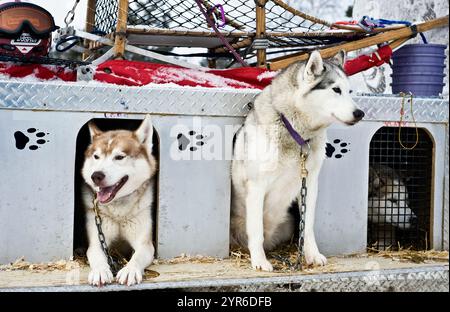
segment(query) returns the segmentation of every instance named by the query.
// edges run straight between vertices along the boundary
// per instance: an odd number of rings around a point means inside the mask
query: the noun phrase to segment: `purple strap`
[[[215,10],[213,9],[218,9],[221,15],[221,23],[217,23],[217,25],[215,25],[219,28],[223,28],[226,24],[226,20],[225,13],[223,6],[224,5],[218,4],[217,4],[208,10],[208,14]]]
[[[208,14],[205,10],[201,1],[202,0],[195,0],[195,1],[201,12],[204,16],[206,20],[210,27],[212,27],[216,34],[222,42],[233,55],[238,62],[244,67],[248,67],[248,65],[230,44],[224,36],[218,29],[215,24],[210,18]]]
[[[283,114],[280,114],[281,118],[282,121],[288,131],[293,139],[297,142],[298,145],[302,146],[306,145],[308,141],[305,141],[301,136],[293,127],[287,119]]]

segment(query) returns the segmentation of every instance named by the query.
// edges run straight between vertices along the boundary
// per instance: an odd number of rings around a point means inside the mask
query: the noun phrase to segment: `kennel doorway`
[[[88,245],[85,223],[85,213],[83,207],[81,196],[81,187],[84,182],[81,173],[84,160],[84,154],[91,141],[88,124],[92,121],[101,131],[118,130],[125,130],[134,131],[138,129],[142,122],[142,119],[97,118],[91,119],[82,126],[78,133],[76,144],[75,169],[74,181],[75,203],[74,225],[73,244],[73,253],[75,257],[85,257],[86,252]],[[156,182],[155,186],[152,210],[152,221],[153,219],[152,232],[153,244],[155,248],[155,257],[157,257],[157,216],[159,205],[159,179],[160,141],[158,131],[153,127],[153,136],[152,140],[153,146],[152,153],[156,160],[157,169],[154,178]]]
[[[397,250],[401,248],[411,248],[417,250],[424,250],[432,248],[431,218],[433,191],[433,170],[434,146],[433,141],[426,129],[410,127],[382,127],[374,135],[370,143],[369,162],[368,235],[368,246],[378,250]]]

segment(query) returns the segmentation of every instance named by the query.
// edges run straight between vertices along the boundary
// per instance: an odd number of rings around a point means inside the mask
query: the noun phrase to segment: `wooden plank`
[[[217,37],[217,35],[214,31],[190,30],[161,29],[141,28],[139,26],[135,27],[127,27],[127,34],[144,35],[163,35],[184,36],[210,37]],[[232,31],[234,32],[226,31],[221,31],[221,34],[225,37],[236,38],[253,36],[256,35],[252,32]]]
[[[215,16],[213,12],[213,7],[205,1],[203,3],[207,9],[208,12],[210,12],[209,15],[209,19],[212,21],[214,21]],[[215,69],[217,66],[217,59],[212,57],[208,57],[207,60],[208,64],[208,68],[210,68]],[[208,53],[214,53],[214,48],[210,47],[209,49],[208,47]]]
[[[115,59],[123,59],[124,57],[126,41],[127,20],[128,14],[128,0],[119,0],[118,7],[118,20],[116,28],[115,43]]]
[[[399,47],[404,43],[410,39],[408,36],[407,38],[403,38],[392,41],[389,45],[390,46],[392,50],[394,50]]]
[[[220,286],[220,281],[225,281],[231,278],[255,278],[302,275],[317,275],[318,279],[321,275],[344,272],[366,271],[371,269],[367,264],[372,261],[378,265],[378,270],[391,269],[404,269],[409,268],[413,269],[440,266],[448,266],[448,261],[429,261],[425,263],[416,263],[409,261],[393,261],[392,259],[379,256],[372,256],[363,255],[350,257],[329,257],[327,266],[319,267],[308,267],[302,272],[281,271],[267,272],[252,270],[248,259],[236,260],[238,259],[214,260],[205,262],[199,261],[183,261],[182,257],[179,262],[157,260],[147,268],[160,274],[156,277],[150,272],[149,276],[144,278],[144,283],[153,283],[174,282],[215,279]],[[66,269],[52,270],[31,270],[27,269],[19,270],[0,270],[0,289],[10,288],[29,287],[73,286],[86,285],[89,271],[89,267],[82,263],[78,265],[70,266]]]
[[[86,18],[85,31],[87,32],[91,32],[94,28],[95,24],[96,8],[96,4],[97,0],[88,0],[87,7]]]
[[[208,60],[208,67],[213,69],[217,68],[217,61],[216,59],[212,57],[208,57],[207,62]],[[215,49],[211,48],[209,49],[208,50],[209,53],[214,53]]]
[[[265,5],[267,1],[265,0],[258,0],[260,1],[256,1],[256,34],[255,38],[257,39],[261,39],[265,38],[266,26]],[[257,52],[257,65],[260,67],[266,67],[266,50],[264,49],[258,49]]]
[[[348,52],[368,47],[374,45],[394,40],[408,38],[414,35],[412,28],[408,27],[390,31],[355,41],[320,50],[320,53],[323,58],[328,58],[333,56],[341,50]],[[309,53],[304,53],[298,55],[290,56],[283,59],[273,60],[270,62],[269,67],[272,70],[276,70],[284,68],[294,62],[307,60],[309,56]],[[417,32],[424,32],[436,28],[448,25],[449,21],[449,15],[422,23],[416,25],[417,29]]]
[[[205,37],[189,36],[187,35],[183,36],[163,35],[165,34],[157,35],[153,34],[145,35],[138,35],[127,33],[127,44],[141,46],[161,46],[184,47],[190,47],[215,48],[223,46],[223,42],[219,38],[215,37]],[[231,44],[233,41],[228,38],[225,39]]]
[[[129,27],[127,29],[127,34],[146,35],[164,35],[183,36],[214,37],[218,35],[213,31],[192,30],[168,29],[163,29],[141,28],[138,26]],[[267,37],[284,37],[288,38],[293,37],[334,37],[347,37],[353,34],[352,32],[341,30],[343,31],[319,31],[297,32],[282,32],[266,31],[265,33]],[[257,33],[249,31],[248,32],[242,31],[219,31],[223,36],[233,38],[239,38],[246,37],[253,38]],[[360,33],[355,35],[361,35]]]
[[[310,55],[304,52],[298,52],[300,53],[295,53],[285,56],[278,57],[274,58],[269,61],[270,63],[275,62],[280,60],[284,60],[293,57],[298,56],[302,56],[307,55],[306,60],[309,56]],[[388,45],[390,46],[392,50],[394,50],[410,39],[410,37],[405,37],[407,38],[401,38],[393,41]]]
[[[86,18],[85,31],[88,32],[92,32],[94,28],[95,24],[96,8],[96,4],[97,0],[88,0],[87,7]],[[85,48],[89,48],[92,46],[91,45],[89,40],[84,40],[84,44]],[[87,53],[83,53],[82,58],[84,60],[89,56]]]
[[[236,43],[232,44],[231,44],[233,48],[238,49],[250,46],[252,44],[252,40],[250,39],[244,39]],[[217,53],[221,53],[228,52],[228,50],[222,47],[223,48],[219,48],[215,49],[216,54]]]
[[[281,7],[285,10],[293,14],[302,18],[310,21],[314,23],[321,24],[327,26],[331,28],[332,27],[337,29],[348,30],[355,32],[365,32],[361,27],[357,26],[346,25],[330,23],[329,22],[315,17],[304,13],[288,5],[282,0],[271,0],[276,4]],[[391,26],[383,27],[377,27],[373,29],[373,32],[383,32],[387,30],[396,29],[405,27],[405,25],[395,25]]]

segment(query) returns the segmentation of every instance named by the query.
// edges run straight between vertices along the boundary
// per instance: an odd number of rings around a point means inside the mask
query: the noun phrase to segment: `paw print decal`
[[[350,143],[344,142],[343,143],[340,139],[336,139],[331,143],[327,143],[326,146],[326,156],[329,158],[333,157],[334,154],[334,158],[338,159],[342,158],[344,154],[348,153],[350,151],[349,147]]]
[[[187,135],[180,133],[177,135],[178,147],[179,151],[184,151],[188,149],[191,151],[195,151],[206,143],[202,140],[204,140],[206,136],[199,134],[198,135],[196,131],[190,130]]]
[[[43,132],[35,128],[29,128],[26,130],[26,134],[21,131],[16,131],[14,134],[15,141],[15,145],[17,149],[22,150],[28,146],[28,150],[37,150],[43,145],[49,142],[45,137],[50,134]]]

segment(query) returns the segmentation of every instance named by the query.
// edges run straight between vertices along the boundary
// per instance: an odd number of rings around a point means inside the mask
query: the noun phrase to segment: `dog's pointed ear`
[[[330,59],[332,62],[342,68],[343,68],[346,58],[346,52],[344,50],[340,50],[335,56]]]
[[[304,76],[307,81],[311,81],[311,82],[315,80],[315,77],[321,75],[324,69],[323,62],[322,58],[320,54],[317,50],[316,50],[311,53],[305,68]]]
[[[370,175],[369,187],[372,191],[376,191],[383,187],[385,184],[385,182],[376,170],[371,167],[369,167],[369,177]]]
[[[91,140],[95,137],[103,133],[95,124],[94,122],[90,121],[88,124],[90,134],[91,138]]]
[[[374,184],[377,189],[379,189],[383,187],[387,184],[386,180],[380,175],[377,174],[377,175],[374,181]]]
[[[147,114],[145,118],[138,129],[135,132],[136,135],[140,143],[145,144],[150,148],[150,152],[152,147],[153,131],[153,127],[150,115]]]

